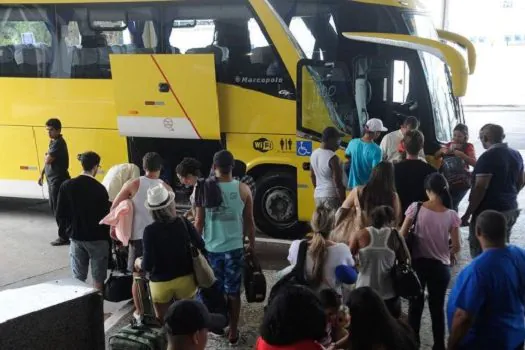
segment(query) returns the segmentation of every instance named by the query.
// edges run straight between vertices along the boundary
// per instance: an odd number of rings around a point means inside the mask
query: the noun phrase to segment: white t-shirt
[[[384,159],[391,162],[399,161],[401,159],[398,150],[400,144],[404,137],[400,129],[395,131],[391,132],[384,136],[381,142],[380,147],[382,151]],[[426,161],[424,152],[423,148],[418,155],[421,160]]]
[[[318,289],[331,288],[342,294],[341,284],[337,282],[335,273],[336,267],[340,265],[353,266],[355,265],[349,246],[343,243],[337,243],[329,247],[324,267],[323,276],[324,274],[324,281]],[[295,265],[297,261],[297,257],[301,240],[296,240],[292,242],[289,251],[288,260],[291,265]],[[306,274],[308,278],[312,278],[313,260],[309,254],[307,254],[306,263]]]
[[[311,155],[310,160],[311,166],[315,175],[316,183],[314,194],[314,198],[329,198],[338,197],[336,188],[333,181],[333,173],[328,162],[337,154],[331,150],[321,148],[317,148]]]

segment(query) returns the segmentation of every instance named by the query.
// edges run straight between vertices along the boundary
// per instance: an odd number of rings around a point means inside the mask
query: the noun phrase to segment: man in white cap
[[[355,138],[349,143],[345,153],[350,163],[350,170],[348,184],[348,188],[351,189],[357,186],[364,185],[368,182],[370,176],[373,168],[382,161],[382,152],[380,147],[375,142],[379,137],[381,133],[387,131],[388,129],[384,127],[382,121],[376,118],[373,118],[368,120],[365,126],[363,138]]]

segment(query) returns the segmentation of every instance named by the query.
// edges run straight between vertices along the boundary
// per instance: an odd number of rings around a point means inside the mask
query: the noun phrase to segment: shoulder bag
[[[337,243],[343,243],[348,244],[350,240],[351,235],[365,227],[366,217],[361,207],[360,200],[361,192],[356,189],[357,194],[357,198],[352,204],[350,208],[344,208],[342,207],[337,210],[335,217],[336,220],[334,228],[331,233],[329,239]]]
[[[407,246],[410,253],[412,255],[417,245],[416,226],[419,213],[423,203],[418,201],[417,205],[416,212],[412,223],[405,238],[406,246]]]
[[[187,220],[181,217],[186,232],[187,242],[189,251],[191,254],[193,268],[195,280],[198,287],[203,288],[208,288],[212,287],[216,280],[213,270],[205,257],[198,248],[193,245],[191,238],[190,231],[188,226],[189,224]]]
[[[410,258],[410,254],[406,248],[405,243],[397,230],[393,229],[391,234],[395,235],[397,241],[401,248],[405,250],[406,261],[399,261],[396,255],[396,260],[391,270],[393,284],[396,295],[409,300],[415,299],[421,296],[423,292],[421,284],[416,272],[414,270],[411,265]]]

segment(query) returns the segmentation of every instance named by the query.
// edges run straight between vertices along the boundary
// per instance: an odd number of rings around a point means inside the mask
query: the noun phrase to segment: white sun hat
[[[147,199],[145,203],[145,207],[150,210],[158,210],[163,209],[169,206],[173,202],[175,198],[175,194],[172,192],[167,190],[165,186],[161,184],[155,186],[148,189],[147,194]]]

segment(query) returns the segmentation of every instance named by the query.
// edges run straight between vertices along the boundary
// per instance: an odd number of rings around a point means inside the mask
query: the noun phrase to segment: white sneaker
[[[140,326],[141,324],[142,326],[143,320],[143,315],[141,315],[137,313],[135,312],[137,311],[133,312],[133,317],[136,325]]]

